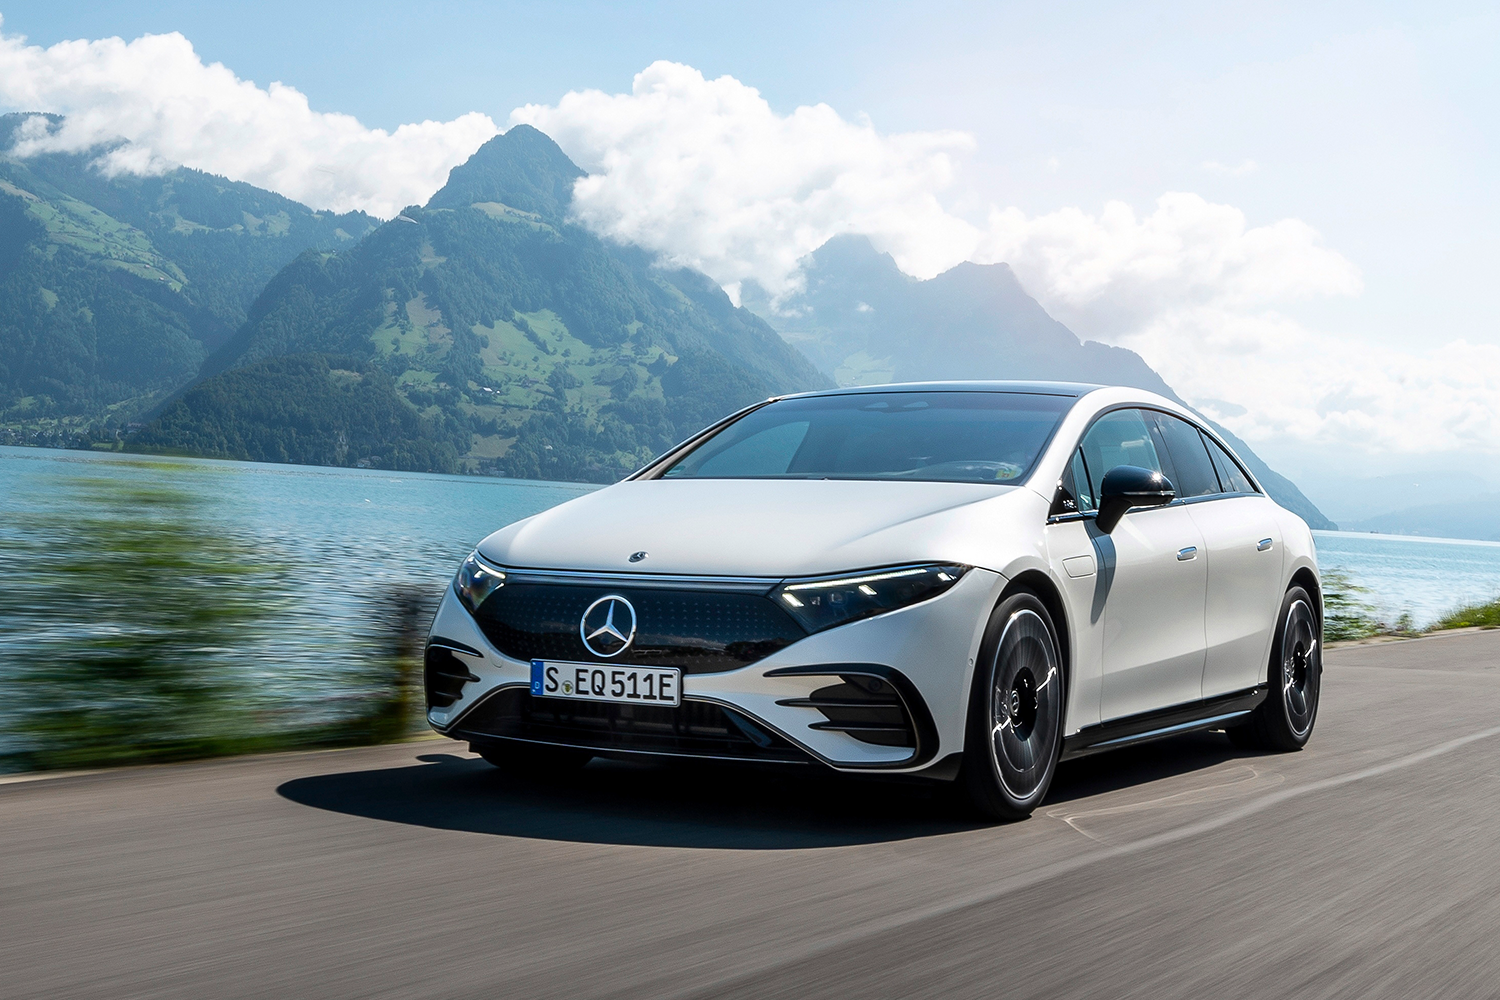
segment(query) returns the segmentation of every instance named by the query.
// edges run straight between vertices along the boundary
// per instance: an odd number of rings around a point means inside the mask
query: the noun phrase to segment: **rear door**
[[[1175,417],[1162,417],[1194,431],[1211,460],[1220,483],[1220,492],[1210,500],[1189,504],[1189,510],[1205,541],[1208,576],[1205,615],[1207,646],[1202,696],[1212,697],[1252,687],[1261,682],[1268,664],[1270,644],[1283,594],[1281,534],[1272,500],[1255,490],[1248,477],[1231,456],[1209,438]]]

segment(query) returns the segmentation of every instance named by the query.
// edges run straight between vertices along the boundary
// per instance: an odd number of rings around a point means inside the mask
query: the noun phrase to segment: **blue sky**
[[[1357,291],[1336,276],[1324,290],[1257,305],[1259,322],[1285,317],[1326,339],[1319,358],[1372,347],[1420,353],[1457,340],[1500,347],[1500,307],[1490,290],[1500,256],[1500,199],[1493,179],[1500,125],[1500,16],[1492,4],[911,4],[281,3],[46,3],[0,0],[4,33],[43,47],[67,39],[182,32],[205,63],[218,61],[261,87],[280,80],[305,94],[314,110],[350,113],[367,126],[385,128],[482,111],[502,127],[526,104],[555,106],[568,91],[630,92],[632,76],[661,58],[693,67],[710,80],[725,75],[759,91],[777,115],[825,102],[847,123],[868,122],[882,134],[959,130],[973,137],[941,195],[946,211],[979,225],[996,205],[1040,220],[1068,208],[1098,216],[1110,200],[1124,202],[1144,219],[1168,191],[1239,209],[1251,229],[1296,219],[1359,275]],[[1083,334],[1128,343],[1162,367],[1166,333],[1123,335],[1099,315],[1115,298],[1084,308],[1041,293],[1044,303]],[[1286,465],[1315,470],[1331,439],[1323,430],[1299,435],[1270,429],[1264,447]],[[1466,448],[1500,453],[1500,422],[1433,457],[1446,463]],[[1400,404],[1383,404],[1386,423],[1400,422]],[[1474,423],[1467,409],[1432,419]],[[1227,410],[1256,404],[1251,386]],[[1463,390],[1482,399],[1489,383]],[[1417,444],[1384,446],[1419,455]]]

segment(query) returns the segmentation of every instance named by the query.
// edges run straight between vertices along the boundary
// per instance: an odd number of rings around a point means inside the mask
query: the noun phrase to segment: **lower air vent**
[[[864,675],[840,675],[841,683],[817,689],[807,697],[778,701],[779,705],[815,708],[824,715],[827,721],[811,724],[811,729],[841,731],[863,742],[884,746],[916,748],[917,744],[915,731],[903,700],[891,684],[877,677]]]
[[[447,735],[481,744],[499,739],[518,739],[608,751],[612,750],[805,763],[809,759],[803,751],[737,712],[711,703],[685,699],[678,708],[537,698],[522,688],[503,690],[474,707]]]
[[[460,699],[464,684],[479,680],[455,652],[455,648],[433,643],[428,646],[425,653],[424,683],[428,708],[446,708]]]

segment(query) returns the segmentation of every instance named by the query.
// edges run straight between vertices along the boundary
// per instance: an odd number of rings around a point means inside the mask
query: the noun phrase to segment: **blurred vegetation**
[[[1382,622],[1377,619],[1374,609],[1363,599],[1368,590],[1353,583],[1347,573],[1337,570],[1324,570],[1321,575],[1324,610],[1324,641],[1334,641],[1366,638],[1381,634],[1385,630]]]
[[[206,500],[177,486],[79,478],[69,484],[68,516],[42,509],[13,518],[0,535],[0,689],[0,765],[9,770],[74,768],[171,761],[239,753],[388,741],[410,733],[419,719],[419,669],[430,606],[416,590],[398,588],[376,608],[370,633],[347,638],[367,650],[357,677],[341,678],[346,692],[331,700],[318,690],[299,691],[300,699],[267,693],[264,673],[246,652],[275,622],[287,599],[279,583],[290,567],[277,556],[216,529]]]
[[[1490,603],[1464,607],[1454,611],[1440,619],[1430,627],[1431,631],[1471,627],[1488,628],[1500,628],[1500,598]]]

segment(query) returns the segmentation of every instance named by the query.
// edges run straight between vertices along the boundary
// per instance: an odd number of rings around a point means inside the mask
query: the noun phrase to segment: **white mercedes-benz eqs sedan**
[[[484,539],[464,563],[436,614],[425,656],[429,724],[500,766],[533,774],[605,757],[680,756],[893,772],[958,781],[981,812],[1000,819],[1027,816],[1045,796],[1059,760],[1196,729],[1222,729],[1242,747],[1295,751],[1310,737],[1320,694],[1322,603],[1313,539],[1304,521],[1275,504],[1222,440],[1179,404],[1142,390],[1061,383],[951,382],[852,388],[779,397],[743,410],[701,432],[627,479],[503,528]]]

